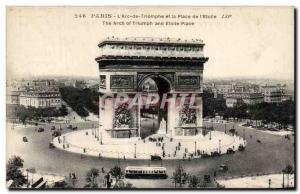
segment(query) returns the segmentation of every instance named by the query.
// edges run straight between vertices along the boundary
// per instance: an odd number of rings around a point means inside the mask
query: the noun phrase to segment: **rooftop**
[[[100,42],[98,45],[99,47],[107,43],[126,43],[143,44],[147,43],[156,44],[168,44],[172,45],[176,44],[183,45],[204,45],[203,42],[203,40],[199,39],[191,39],[187,40],[179,38],[173,38],[165,37],[167,38],[143,37],[132,37],[120,38],[112,36],[113,37],[108,37]]]

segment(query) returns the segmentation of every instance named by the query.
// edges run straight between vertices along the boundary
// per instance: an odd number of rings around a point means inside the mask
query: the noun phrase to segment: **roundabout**
[[[86,155],[99,157],[110,158],[133,159],[142,159],[147,160],[151,158],[151,156],[159,156],[162,160],[183,159],[189,159],[207,157],[211,156],[217,153],[222,154],[226,154],[230,150],[237,151],[240,146],[245,147],[247,143],[243,138],[234,134],[233,135],[218,131],[212,131],[204,136],[202,134],[192,137],[187,138],[185,137],[173,139],[165,135],[154,134],[144,139],[138,138],[127,138],[121,139],[112,138],[101,144],[101,140],[95,136],[95,132],[94,129],[84,129],[84,130],[69,132],[57,137],[53,139],[53,144],[56,148],[64,150],[69,152]]]
[[[8,142],[7,158],[16,155],[20,156],[25,161],[24,168],[34,168],[38,171],[53,173],[67,176],[71,172],[75,172],[78,179],[77,188],[82,188],[86,183],[85,179],[86,173],[91,167],[109,169],[116,165],[120,165],[123,169],[128,166],[135,166],[144,165],[157,166],[162,165],[167,167],[167,171],[168,177],[172,177],[174,171],[180,163],[188,173],[200,176],[207,174],[212,174],[218,169],[221,164],[227,165],[229,169],[226,173],[218,173],[216,178],[220,179],[243,176],[251,174],[280,172],[285,165],[294,161],[293,149],[294,139],[288,140],[278,135],[268,134],[258,130],[249,130],[241,126],[239,122],[233,125],[238,134],[243,134],[245,129],[245,136],[247,143],[245,151],[239,151],[231,155],[225,154],[220,157],[210,158],[202,158],[189,160],[163,159],[163,161],[137,160],[128,159],[124,160],[119,153],[120,160],[116,159],[103,157],[101,158],[96,154],[88,156],[89,152],[83,155],[82,150],[77,148],[79,155],[67,148],[64,150],[61,144],[57,149],[49,149],[49,143],[53,141],[51,126],[54,124],[44,125],[45,131],[41,133],[35,131],[35,127],[28,126],[21,129],[17,128],[13,130],[7,127],[7,137],[17,140]],[[84,139],[92,141],[97,141],[92,135],[85,135],[84,131],[93,128],[98,122],[87,122],[83,123],[71,123],[79,128],[77,132],[67,128],[67,124],[60,126],[63,128],[61,138],[62,140],[64,135],[68,135],[67,140],[70,134],[80,134],[79,138],[73,141],[83,141]],[[163,180],[131,180],[132,184],[139,188],[151,188],[155,187],[168,188],[173,188],[174,184],[170,178]],[[218,124],[214,124],[215,131],[224,134],[224,124]],[[135,146],[131,144],[125,147],[128,151],[132,152]],[[22,139],[25,135],[29,140],[25,144]],[[209,127],[211,123],[204,122],[204,126]],[[197,149],[201,149],[201,144],[197,142]],[[262,143],[257,143],[257,139],[260,139]],[[54,126],[59,129],[59,123]],[[212,132],[212,142],[214,136]],[[139,151],[138,145],[136,150]],[[209,134],[205,137],[209,138]]]

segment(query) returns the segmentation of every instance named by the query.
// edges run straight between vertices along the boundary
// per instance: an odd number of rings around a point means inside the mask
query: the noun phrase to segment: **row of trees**
[[[184,168],[180,165],[178,165],[173,174],[173,176],[172,178],[175,185],[175,188],[179,186],[181,189],[184,183],[187,187],[192,188],[202,188],[215,186],[219,186],[218,184],[214,185],[214,183],[209,183],[210,181],[205,180],[205,179],[195,175],[189,175],[189,174],[185,172]],[[294,174],[294,168],[292,165],[288,164],[285,168],[282,169],[283,177],[282,187],[290,187],[289,183],[290,179],[290,175]],[[287,180],[285,180],[284,175],[288,176],[287,177]]]
[[[123,183],[125,182],[120,180],[123,178],[124,174],[120,166],[114,166],[114,167],[110,169],[110,171],[106,174],[104,178],[107,179],[107,188],[109,188],[111,187],[110,176],[112,176],[115,180],[115,184],[113,188],[133,188],[133,185],[130,183]],[[86,174],[86,180],[87,184],[83,187],[88,188],[98,188],[100,187],[98,183],[98,177],[100,176],[100,172],[99,169],[95,168],[91,168]]]
[[[223,118],[234,118],[243,119],[262,120],[268,122],[276,122],[283,125],[294,124],[295,118],[295,105],[293,101],[287,101],[280,103],[265,103],[265,102],[252,105],[243,104],[243,103],[231,108],[232,107],[226,107],[225,99],[215,99],[212,93],[204,93],[203,98],[203,117],[214,117],[216,113],[217,113],[223,116]]]
[[[44,108],[26,107],[22,105],[7,105],[7,117],[10,118],[14,119],[18,119],[23,122],[24,125],[27,119],[28,120],[37,120],[41,118],[49,117],[53,117],[64,116],[68,115],[68,111],[65,105],[63,105],[59,108],[58,109],[54,107]]]
[[[98,92],[95,91],[88,88],[82,89],[71,87],[63,87],[59,89],[62,96],[62,98],[79,116],[84,117],[88,116],[89,115],[89,111],[97,115],[99,114],[99,107],[98,102],[99,96]]]
[[[176,189],[179,185],[179,189],[183,187],[183,183],[185,186],[187,183],[187,187],[192,188],[204,188],[210,186],[209,182],[199,177],[200,176],[192,175],[188,174],[185,170],[181,165],[178,165],[175,170],[171,179],[173,179],[174,185]]]
[[[13,156],[7,161],[6,168],[6,181],[13,181],[9,188],[19,188],[28,183],[28,177],[26,178],[22,171],[24,161],[21,157],[17,156]],[[175,170],[171,178],[175,185],[175,189],[178,185],[181,189],[184,183],[190,188],[201,188],[209,186],[207,181],[195,175],[189,175],[181,165],[178,165]],[[107,178],[107,176],[111,176],[115,179],[115,184],[114,188],[133,188],[132,184],[128,183],[123,183],[125,182],[120,180],[123,178],[124,174],[120,166],[113,166],[107,174],[105,178]],[[98,183],[99,178],[100,174],[100,170],[96,168],[91,168],[86,174],[86,183],[85,188],[98,188],[100,187]],[[283,175],[287,175],[287,183],[285,183],[285,179],[283,177],[283,182],[282,187],[289,187],[289,176],[294,173],[294,169],[292,165],[288,164],[282,171]],[[65,182],[58,185],[57,184],[57,188],[70,188],[71,186]],[[108,177],[107,185],[111,183]],[[110,189],[110,186],[106,187]]]
[[[6,181],[13,181],[9,188],[19,188],[29,183],[28,181],[28,177],[25,176],[22,171],[24,161],[21,157],[17,156],[13,156],[7,161],[6,168]],[[115,188],[133,188],[132,184],[128,183],[124,183],[123,181],[120,181],[124,175],[121,168],[118,166],[113,166],[115,167],[111,168],[108,174],[114,178],[116,183],[114,187]],[[99,188],[98,179],[100,175],[100,173],[99,169],[95,168],[91,168],[86,174],[86,183],[85,188]],[[63,183],[56,184],[55,187],[58,188],[70,188],[76,184],[71,185],[66,182],[61,182]]]

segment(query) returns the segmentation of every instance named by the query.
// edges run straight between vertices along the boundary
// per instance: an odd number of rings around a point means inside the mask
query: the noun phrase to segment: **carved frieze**
[[[106,76],[104,75],[100,75],[100,82],[99,86],[100,88],[104,88],[105,90],[106,86]]]
[[[110,88],[113,89],[130,89],[134,88],[134,76],[132,75],[111,75],[110,78]]]
[[[178,88],[183,89],[199,89],[200,87],[200,76],[178,76]]]
[[[114,128],[131,128],[133,123],[133,119],[130,110],[128,108],[128,103],[122,103],[124,104],[120,104],[115,110],[114,119],[114,124],[113,122]]]
[[[196,125],[197,118],[196,109],[190,108],[189,105],[184,105],[180,111],[179,116],[179,124],[177,125],[182,126],[187,126]]]

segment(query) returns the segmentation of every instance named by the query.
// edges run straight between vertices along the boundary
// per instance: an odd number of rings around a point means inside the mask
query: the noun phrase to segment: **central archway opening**
[[[166,96],[170,93],[171,88],[170,84],[167,79],[161,76],[157,75],[151,75],[145,79],[140,85],[139,89],[143,100],[143,105],[140,110],[140,135],[142,139],[144,139],[149,136],[157,133],[162,134],[167,134],[167,116],[168,114],[167,103],[161,103],[164,95]],[[160,105],[163,104],[163,106]]]

